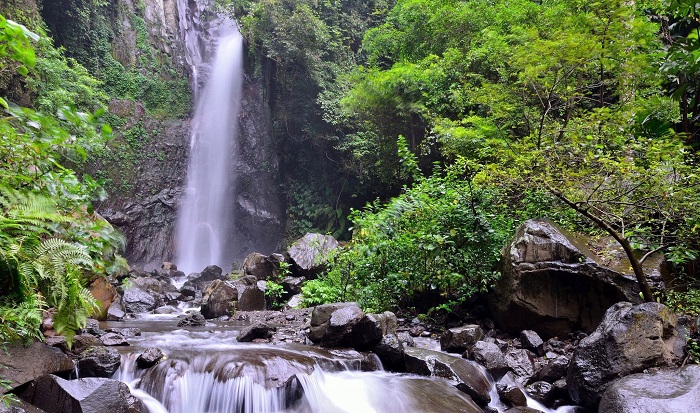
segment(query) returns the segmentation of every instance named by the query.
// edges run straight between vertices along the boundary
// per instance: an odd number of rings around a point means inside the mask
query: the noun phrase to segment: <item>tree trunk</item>
[[[621,246],[625,252],[633,270],[644,300],[648,302],[654,302],[655,300],[643,269],[642,264],[635,254],[630,242],[622,234],[617,231],[609,224],[600,218],[594,215],[580,205],[573,202],[560,192],[551,187],[548,183],[545,183],[549,192],[577,212],[590,220],[613,237]]]

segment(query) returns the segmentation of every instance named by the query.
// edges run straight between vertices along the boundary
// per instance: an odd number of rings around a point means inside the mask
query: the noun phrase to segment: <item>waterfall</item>
[[[228,269],[231,263],[226,251],[230,229],[235,218],[233,204],[236,197],[233,178],[229,172],[237,161],[238,121],[242,96],[243,64],[243,41],[234,21],[223,19],[217,26],[218,45],[209,75],[201,94],[198,90],[200,68],[193,64],[194,87],[197,102],[192,127],[187,183],[178,219],[176,260],[178,267],[186,273],[200,271],[212,263]],[[197,42],[188,42],[188,48]],[[201,55],[197,49],[195,55]],[[185,33],[185,38],[192,37]]]

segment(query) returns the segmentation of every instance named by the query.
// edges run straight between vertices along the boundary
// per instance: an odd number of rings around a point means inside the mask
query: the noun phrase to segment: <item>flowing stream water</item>
[[[304,413],[441,412],[482,412],[471,399],[446,381],[419,376],[394,374],[382,370],[366,371],[380,365],[372,356],[345,349],[327,349],[296,344],[260,344],[238,343],[235,338],[243,326],[240,322],[215,322],[204,327],[176,328],[177,319],[173,316],[158,316],[127,321],[102,324],[104,328],[137,327],[143,331],[140,336],[129,338],[131,346],[120,348],[122,355],[121,369],[113,377],[129,384],[134,394],[142,399],[151,413],[254,413],[277,412]],[[166,355],[165,359],[152,368],[139,370],[136,362],[137,356],[150,347],[160,348]]]

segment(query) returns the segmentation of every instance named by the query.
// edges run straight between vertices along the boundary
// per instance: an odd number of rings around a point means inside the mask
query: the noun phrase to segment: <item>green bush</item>
[[[57,117],[14,105],[0,97],[0,137],[0,215],[0,345],[13,340],[27,341],[41,337],[40,326],[43,310],[54,308],[54,326],[57,332],[66,336],[69,345],[76,330],[84,325],[96,307],[95,299],[84,287],[92,279],[123,268],[124,262],[116,253],[124,240],[106,221],[93,212],[92,201],[103,197],[105,191],[89,176],[80,176],[64,165],[85,161],[88,153],[101,149],[111,134],[111,128],[98,122],[101,109],[94,114],[77,111],[74,106],[61,106],[65,92],[58,95],[46,94],[48,101],[41,104],[48,110],[57,109]],[[37,36],[24,27],[0,17],[0,60],[9,59],[23,65],[19,73],[24,76],[37,64],[30,39],[37,40]],[[54,66],[59,72],[69,70],[63,61]],[[58,85],[55,79],[46,84]],[[86,98],[97,96],[86,93]]]
[[[303,290],[306,306],[332,301],[355,300],[368,311],[380,311],[404,307],[417,293],[432,292],[452,301],[462,301],[478,293],[485,292],[499,276],[495,266],[499,258],[499,252],[510,232],[511,222],[490,210],[491,196],[487,190],[470,189],[470,182],[448,173],[446,177],[436,176],[423,180],[386,204],[376,202],[361,211],[353,211],[350,218],[354,224],[352,241],[332,256],[330,270],[319,279],[307,283]]]

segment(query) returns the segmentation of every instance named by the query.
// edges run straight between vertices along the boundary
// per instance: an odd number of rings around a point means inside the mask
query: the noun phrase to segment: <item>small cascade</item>
[[[114,378],[129,383],[134,395],[142,399],[151,413],[187,413],[196,412],[219,413],[344,413],[463,412],[468,413],[481,411],[471,399],[445,381],[423,377],[394,374],[382,371],[368,372],[347,368],[348,364],[327,359],[324,367],[296,351],[280,349],[282,357],[270,365],[258,364],[265,357],[252,357],[252,351],[244,356],[219,353],[198,356],[188,361],[179,355],[166,359],[151,369],[141,370],[135,367],[134,353],[123,356],[121,369]],[[305,363],[297,364],[295,357],[306,359]],[[263,353],[277,352],[268,348],[263,348]],[[269,379],[288,377],[285,381]]]

